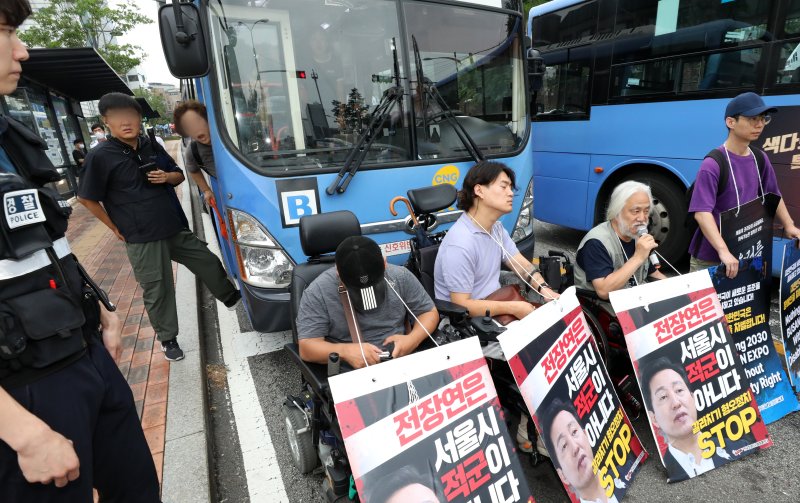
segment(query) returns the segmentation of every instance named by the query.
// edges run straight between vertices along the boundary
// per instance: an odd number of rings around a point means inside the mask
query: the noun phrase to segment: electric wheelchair
[[[329,370],[326,365],[306,362],[300,357],[296,319],[303,292],[321,273],[334,265],[335,259],[333,253],[345,238],[360,234],[360,223],[350,211],[339,211],[303,217],[300,221],[300,239],[302,248],[309,261],[295,266],[290,289],[293,342],[284,348],[301,371],[301,391],[288,397],[282,406],[291,454],[295,464],[301,473],[309,473],[321,465],[324,473],[322,492],[329,503],[354,500],[354,490],[351,486],[351,475],[340,427],[337,420],[328,382]],[[488,318],[470,319],[465,308],[446,301],[434,300],[437,310],[446,321],[432,336],[441,344],[467,337],[476,336],[483,341],[495,340],[501,330]],[[499,377],[492,376],[501,402],[510,415],[518,416],[527,410],[506,362],[495,365]],[[426,349],[424,342],[418,350]]]
[[[292,459],[301,473],[310,473],[321,465],[324,476],[322,492],[329,503],[356,500],[342,434],[336,416],[333,401],[328,384],[328,369],[326,365],[305,362],[300,358],[296,319],[303,292],[321,273],[334,265],[334,251],[345,238],[361,234],[360,224],[354,214],[347,210],[302,217],[300,221],[300,242],[308,261],[294,267],[290,291],[291,299],[290,306],[293,340],[285,349],[301,371],[301,389],[299,393],[287,396],[283,410]],[[411,250],[406,266],[417,276],[435,304],[444,321],[435,335],[439,344],[475,335],[485,345],[496,342],[497,335],[505,330],[488,317],[469,317],[466,309],[453,303],[435,299],[433,273],[438,246],[446,232],[431,233],[436,226],[435,213],[450,207],[456,200],[456,190],[451,184],[408,190],[409,209],[413,211],[415,236],[411,238]],[[505,417],[509,420],[529,413],[508,366],[505,360],[486,358],[501,403],[506,411]],[[610,346],[606,332],[610,320],[599,321],[589,302],[582,297],[581,303],[602,354],[607,358]],[[561,281],[562,271],[570,265],[566,256],[561,255],[542,271],[549,285],[561,285],[560,291],[569,286],[569,280]],[[617,386],[623,404],[638,403],[632,393]],[[615,383],[637,386],[628,373],[620,378],[611,375]],[[528,421],[528,438],[535,443],[536,433],[533,422]],[[530,460],[536,466],[543,458],[534,447]],[[552,275],[554,270],[559,271],[559,281]]]

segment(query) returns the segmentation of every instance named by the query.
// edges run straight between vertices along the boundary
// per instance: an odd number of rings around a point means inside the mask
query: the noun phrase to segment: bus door
[[[592,223],[585,222],[589,174],[591,158],[589,153],[592,142],[590,130],[586,125],[590,115],[590,48],[585,45],[549,52],[544,55],[546,67],[543,87],[536,99],[535,119],[532,130],[534,145],[534,201],[536,218],[546,221],[561,220],[563,225],[575,228],[585,228]],[[537,128],[537,124],[548,122],[548,128]],[[572,209],[568,212],[564,211],[565,202]]]

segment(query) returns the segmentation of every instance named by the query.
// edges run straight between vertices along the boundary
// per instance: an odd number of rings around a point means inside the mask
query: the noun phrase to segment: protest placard
[[[639,467],[647,456],[617,396],[576,297],[574,287],[561,294],[560,300],[543,305],[524,319],[512,325],[498,339],[517,383],[558,474],[572,502],[595,501],[614,503],[621,500],[631,483]]]
[[[784,246],[780,282],[779,302],[782,337],[784,348],[784,353],[790,378],[796,392],[800,392],[800,340],[800,250],[797,238]]]
[[[533,502],[502,412],[492,380],[477,338],[474,337],[333,377],[330,384],[338,420],[358,493],[363,503],[431,501],[437,503],[464,502],[500,503]]]
[[[642,393],[652,431],[671,482],[693,477],[772,444],[729,331],[719,299],[707,270],[693,273],[610,293],[610,299],[619,319]]]
[[[762,256],[740,261],[739,271],[736,277],[728,278],[725,274],[725,266],[721,265],[707,269],[724,311],[733,340],[765,423],[769,424],[796,410],[800,407],[786,374],[783,369],[772,339],[768,317],[770,300],[765,278],[768,274]]]
[[[741,260],[764,256],[768,262],[772,257],[772,230],[773,218],[780,199],[777,195],[770,193],[763,195],[738,207],[720,213],[720,233],[730,253]]]

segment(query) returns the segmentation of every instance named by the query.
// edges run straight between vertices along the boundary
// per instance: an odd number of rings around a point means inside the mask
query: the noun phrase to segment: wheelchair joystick
[[[334,376],[340,374],[340,356],[337,352],[333,352],[329,354],[327,366],[327,373],[328,377]]]

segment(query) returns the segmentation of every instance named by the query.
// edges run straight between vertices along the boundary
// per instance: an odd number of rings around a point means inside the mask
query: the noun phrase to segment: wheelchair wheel
[[[326,502],[329,503],[348,503],[352,502],[348,495],[337,496],[334,491],[326,477],[322,482],[322,492]]]
[[[312,433],[306,422],[305,416],[300,410],[293,406],[284,405],[283,410],[288,439],[291,455],[296,466],[303,475],[310,472],[317,466],[319,460],[316,449],[312,440]],[[302,433],[298,431],[305,429]]]

